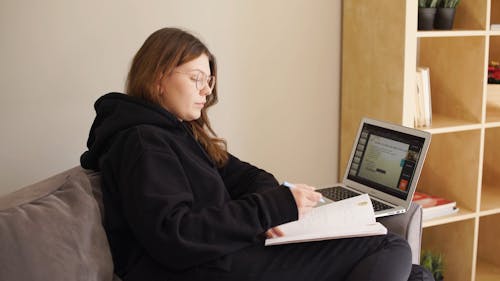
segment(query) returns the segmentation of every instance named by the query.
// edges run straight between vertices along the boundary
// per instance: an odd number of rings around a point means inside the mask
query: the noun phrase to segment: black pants
[[[230,266],[226,269],[203,266],[182,276],[178,276],[182,279],[211,281],[209,280],[268,281],[291,281],[295,280],[308,281],[374,281],[378,280],[389,281],[408,281],[412,267],[411,251],[406,241],[393,233],[388,235],[323,241],[282,245],[265,247],[260,245],[247,248],[243,250],[230,255]]]

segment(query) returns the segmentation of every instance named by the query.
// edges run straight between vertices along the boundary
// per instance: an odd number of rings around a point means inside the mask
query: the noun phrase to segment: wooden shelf
[[[477,204],[477,186],[479,174],[478,167],[480,163],[479,157],[480,153],[481,130],[472,130],[470,131],[465,131],[434,135],[433,134],[430,146],[417,187],[417,190],[425,193],[432,194],[455,201],[464,210],[476,210]]]
[[[483,217],[493,215],[500,214],[500,208],[497,208],[488,210],[482,211],[481,210],[478,214],[479,217]]]
[[[500,261],[496,258],[500,249],[500,241],[497,237],[500,230],[500,201],[500,164],[500,94],[496,95],[497,90],[486,83],[487,64],[491,60],[500,61],[500,31],[490,31],[490,23],[500,23],[500,0],[461,1],[457,8],[453,30],[417,31],[418,6],[415,0],[344,0],[343,10],[341,128],[339,175],[343,174],[360,119],[365,116],[412,127],[416,86],[415,70],[419,67],[429,67],[430,75],[432,114],[432,126],[417,128],[432,133],[432,140],[417,188],[420,191],[456,201],[459,211],[455,214],[423,222],[422,250],[436,250],[445,256],[445,280],[462,281],[479,280],[483,281],[500,280]],[[381,21],[376,25],[365,14],[369,11]],[[363,79],[359,79],[360,68],[366,73]]]
[[[486,123],[485,124],[485,128],[495,128],[500,127],[500,121],[494,121]]]
[[[500,122],[500,107],[492,104],[488,103],[486,109],[487,110],[486,117],[486,122],[491,123],[496,122]]]
[[[474,251],[474,243],[475,219],[470,219],[424,228],[423,233],[422,248],[426,250],[430,250],[434,252],[442,253],[444,258],[445,280],[462,281],[471,280],[473,273],[473,269],[474,263],[472,258]]]
[[[477,280],[500,280],[500,261],[498,258],[498,253],[500,250],[500,240],[498,240],[498,233],[500,229],[500,213],[499,214],[481,217],[479,221],[479,228],[477,252]]]
[[[500,209],[500,184],[497,184],[497,186],[487,185],[482,184],[484,185],[483,186],[481,193],[481,204],[480,211],[489,211],[495,213],[497,213]]]
[[[444,31],[440,31],[434,30],[432,31],[418,31],[416,35],[418,38],[433,37],[457,37],[476,36],[485,36],[488,32],[484,30],[460,30]]]
[[[458,120],[466,120],[466,124],[477,123],[481,123],[482,118],[483,102],[482,98],[483,94],[485,67],[486,41],[485,36],[480,36],[476,37],[440,37],[436,38],[432,37],[419,39],[419,56],[416,65],[429,67],[430,72],[432,110],[433,115],[444,116]]]
[[[459,207],[461,206],[457,206],[460,210],[456,213],[448,216],[442,217],[437,218],[426,221],[423,222],[423,228],[426,228],[438,225],[466,220],[469,219],[473,219],[475,216],[475,212],[465,209]]]
[[[500,122],[500,84],[488,84],[487,87],[487,95],[486,116],[486,122]]]
[[[476,281],[496,281],[500,280],[500,267],[488,262],[478,259],[476,269],[477,273],[476,274]]]
[[[418,129],[424,130],[434,134],[446,133],[463,131],[479,129],[483,126],[479,123],[447,116],[439,114],[433,114],[432,125],[428,127],[418,127]]]

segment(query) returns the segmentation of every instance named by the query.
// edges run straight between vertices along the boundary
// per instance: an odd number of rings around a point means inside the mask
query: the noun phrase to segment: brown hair
[[[217,76],[216,69],[216,61],[214,56],[210,53],[208,49],[198,38],[187,32],[177,28],[163,28],[150,35],[136,54],[134,58],[127,78],[126,89],[126,94],[141,98],[157,104],[162,105],[160,94],[156,89],[156,83],[163,73],[168,74],[172,72],[174,68],[199,57],[200,55],[204,54],[208,56],[211,75]],[[225,140],[218,138],[211,126],[207,114],[208,108],[217,103],[217,83],[211,94],[207,96],[205,107],[201,111],[201,115],[199,119],[191,121],[186,121],[193,134],[196,139],[205,149],[215,163],[220,167],[224,165],[228,158]]]

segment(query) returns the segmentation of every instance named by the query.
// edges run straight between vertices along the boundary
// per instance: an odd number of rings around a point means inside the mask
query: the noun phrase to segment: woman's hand
[[[317,205],[317,203],[321,200],[322,196],[319,192],[316,192],[314,187],[303,184],[293,184],[293,188],[290,188],[296,203],[298,210],[299,215],[299,219],[303,218],[304,215],[311,211],[313,207]]]
[[[272,238],[281,237],[285,235],[279,227],[274,227],[266,231],[265,236],[266,234],[266,238]]]

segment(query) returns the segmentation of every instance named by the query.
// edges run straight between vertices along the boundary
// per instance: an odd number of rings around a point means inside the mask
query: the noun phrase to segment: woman
[[[124,280],[280,280],[407,280],[411,267],[411,252],[405,240],[391,235],[263,247],[263,239],[283,235],[276,225],[296,220],[311,210],[322,197],[313,188],[304,184],[298,184],[291,190],[280,185],[272,175],[238,159],[226,151],[225,142],[216,136],[207,117],[207,109],[217,102],[216,74],[216,60],[204,44],[191,34],[175,28],[165,28],[155,32],[147,39],[134,58],[129,72],[126,90],[127,94],[112,93],[99,98],[95,105],[97,116],[92,126],[87,144],[89,149],[81,158],[81,166],[102,172],[103,199],[105,208],[104,223],[112,252],[116,273]]]

